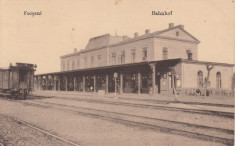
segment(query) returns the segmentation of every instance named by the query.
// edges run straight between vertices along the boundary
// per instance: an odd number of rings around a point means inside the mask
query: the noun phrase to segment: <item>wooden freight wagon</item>
[[[26,99],[26,97],[33,88],[33,81],[34,72],[36,68],[36,65],[23,63],[16,63],[16,66],[13,66],[10,64],[9,68],[5,69],[0,69],[0,94],[5,95],[11,95],[9,96],[15,99]]]

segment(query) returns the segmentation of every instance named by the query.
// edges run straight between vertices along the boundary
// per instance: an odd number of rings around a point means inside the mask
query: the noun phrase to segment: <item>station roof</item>
[[[127,36],[111,36],[110,34],[106,34],[99,36],[98,36],[91,38],[85,48],[78,52],[74,53],[72,53],[61,56],[61,58],[77,55],[77,54],[86,52],[94,50],[102,49],[106,47],[110,47],[124,44],[145,39],[156,37],[160,37],[160,35],[164,33],[178,28],[192,38],[194,43],[200,43],[200,41],[195,37],[191,34],[185,30],[183,25],[178,25],[173,27],[158,31],[154,31],[154,32],[141,35],[131,38]]]
[[[80,69],[65,71],[55,72],[40,74],[35,75],[35,76],[52,75],[56,75],[70,73],[75,73],[80,72],[80,73],[84,72],[99,71],[105,70],[120,69],[124,69],[132,67],[136,67],[147,66],[150,64],[154,64],[158,67],[173,66],[180,62],[182,62],[194,64],[211,64],[216,65],[229,66],[233,67],[235,65],[233,64],[221,63],[213,62],[199,61],[193,60],[189,60],[178,58],[174,59],[163,60],[153,61],[147,61],[134,63],[130,63],[114,65],[105,66],[97,67],[90,68]]]

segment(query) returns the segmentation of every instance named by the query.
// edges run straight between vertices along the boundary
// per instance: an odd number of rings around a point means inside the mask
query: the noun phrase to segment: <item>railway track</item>
[[[123,124],[129,126],[137,127],[143,129],[152,130],[156,130],[161,132],[173,134],[180,135],[192,138],[196,138],[202,140],[217,142],[222,143],[228,145],[233,145],[234,141],[233,136],[234,131],[232,130],[218,128],[199,125],[173,121],[160,119],[141,116],[133,115],[122,113],[100,110],[89,108],[85,108],[74,106],[62,104],[53,103],[41,101],[37,101],[29,102],[19,101],[26,105],[31,106],[35,106],[44,108],[48,108],[61,111],[70,112],[71,112],[76,115],[80,115],[97,118],[104,120],[106,120]]]
[[[233,105],[226,104],[210,103],[195,102],[185,101],[180,101],[176,100],[178,101],[163,100],[147,99],[130,98],[124,97],[126,98],[122,97],[119,97],[119,99],[130,101],[143,101],[151,103],[162,104],[176,103],[180,103],[190,105],[203,105],[210,106],[225,107],[229,107],[234,108],[235,106]],[[45,96],[39,95],[32,95],[35,97],[43,97]],[[81,95],[84,96],[91,96],[91,95]],[[54,97],[56,96],[52,96],[50,97]],[[93,96],[95,95],[92,95],[92,97]],[[58,98],[57,96],[56,98]]]
[[[70,98],[56,97],[56,99],[64,99],[69,100],[80,101],[94,103],[104,104],[115,105],[127,106],[134,107],[143,108],[152,109],[156,109],[172,111],[178,111],[182,112],[198,114],[211,115],[215,116],[228,118],[233,119],[234,119],[234,113],[228,112],[215,111],[202,109],[190,109],[175,107],[168,107],[159,105],[145,104],[130,103],[118,101],[108,101],[102,100],[88,99],[74,98]]]
[[[234,105],[225,104],[209,103],[192,102],[176,101],[159,100],[149,99],[141,99],[125,98],[119,98],[123,100],[138,101],[144,101],[152,103],[163,104],[176,103],[180,103],[190,105],[203,105],[210,106],[223,107],[227,107],[234,108]]]
[[[56,139],[63,142],[64,143],[66,143],[66,145],[76,146],[80,146],[80,145],[73,142],[64,138],[49,132],[39,127],[29,123],[16,118],[9,115],[4,114],[0,114],[0,116],[10,119],[16,122],[26,126],[32,129],[40,132],[48,136],[54,137]],[[0,142],[0,146],[5,146],[5,144]]]
[[[232,130],[218,128],[206,126],[199,125],[173,121],[160,119],[141,116],[127,114],[107,111],[94,109],[90,108],[86,108],[74,106],[69,105],[46,102],[42,100],[34,100],[20,101],[8,100],[14,102],[19,102],[25,105],[30,106],[34,106],[44,108],[48,108],[61,111],[70,112],[71,112],[76,115],[80,115],[97,118],[104,120],[108,120],[114,122],[120,123],[129,126],[137,127],[143,129],[151,130],[155,130],[167,133],[186,136],[187,137],[195,138],[203,140],[217,142],[222,143],[228,145],[233,145],[234,141],[234,136],[233,138],[234,131]],[[83,101],[79,99],[78,99],[78,101]],[[114,103],[115,105],[119,103]],[[113,104],[112,101],[111,104]],[[70,99],[73,100],[75,99]]]

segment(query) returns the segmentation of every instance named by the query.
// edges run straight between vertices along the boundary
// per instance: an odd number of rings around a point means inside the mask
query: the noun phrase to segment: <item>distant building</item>
[[[117,83],[118,92],[123,93],[136,93],[165,94],[179,94],[194,95],[205,94],[207,89],[207,95],[223,95],[232,96],[232,90],[233,64],[220,63],[212,62],[198,61],[198,45],[200,41],[184,29],[183,25],[174,26],[171,22],[166,30],[151,32],[148,28],[143,35],[138,35],[138,33],[134,33],[134,37],[131,38],[127,36],[112,36],[108,34],[91,38],[85,48],[78,52],[76,48],[73,53],[61,56],[61,72],[37,75],[36,77],[40,77],[57,76],[51,80],[53,80],[53,89],[57,90],[76,91],[90,91],[90,87],[94,88],[92,92],[98,92],[98,90],[103,90],[107,92],[114,92],[115,86],[113,78],[113,73],[118,72]],[[60,81],[60,88],[58,86]]]

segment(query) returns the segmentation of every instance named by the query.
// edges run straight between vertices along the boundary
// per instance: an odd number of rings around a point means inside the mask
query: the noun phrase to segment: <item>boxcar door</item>
[[[14,89],[18,89],[19,83],[19,75],[18,70],[13,70],[12,73],[12,88]]]
[[[19,72],[19,88],[24,89],[28,88],[27,87],[27,71],[22,69],[20,69]]]

